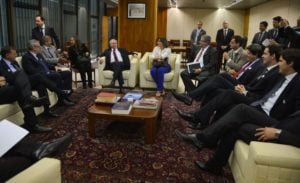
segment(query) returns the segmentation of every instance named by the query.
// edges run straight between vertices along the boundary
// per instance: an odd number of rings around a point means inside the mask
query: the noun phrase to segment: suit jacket
[[[226,64],[226,68],[229,69],[234,69],[235,71],[239,71],[240,68],[246,63],[248,58],[247,57],[247,53],[241,46],[234,58],[234,55],[235,54],[233,49],[231,49],[228,53],[231,60],[231,61],[228,62],[227,60]],[[233,61],[233,57],[234,59]]]
[[[263,35],[260,39],[259,41],[259,36],[260,32],[257,32],[254,36],[252,42],[252,44],[256,44],[254,43],[262,45],[262,43],[265,39],[269,38],[268,32],[266,30]]]
[[[15,78],[15,74],[11,71],[9,67],[2,58],[0,61],[0,75],[6,78],[6,81],[11,84],[14,83]],[[20,65],[15,61],[13,62],[12,63],[12,64],[20,68],[21,69]]]
[[[234,35],[234,30],[229,28],[228,27],[227,33],[225,38],[224,35],[224,29],[222,28],[223,29],[219,29],[217,32],[216,40],[217,44],[217,48],[220,49],[221,49],[221,46],[229,46],[227,47],[229,50],[230,46],[229,44],[231,40]]]
[[[246,96],[251,99],[252,102],[261,98],[272,89],[277,82],[283,77],[281,76],[283,75],[279,74],[279,66],[275,66],[277,67],[274,67],[266,73],[263,73],[261,74],[253,80],[246,86],[247,92]]]
[[[238,81],[240,84],[247,85],[259,75],[265,68],[265,65],[264,67],[263,63],[261,59],[255,63],[250,67],[245,70],[243,75],[238,79]]]
[[[28,52],[22,56],[22,66],[24,70],[29,76],[32,75],[39,73],[42,74],[47,74],[44,71],[44,69],[38,62],[34,56],[29,52]],[[37,56],[38,58],[43,60],[44,64],[50,69],[48,70],[54,70],[54,67],[46,63],[44,59],[41,54],[37,54]]]
[[[271,39],[276,40],[274,41],[279,42],[280,38],[279,27],[277,30],[277,35],[275,35],[275,30],[277,29],[274,28],[268,31],[268,38]]]
[[[202,71],[209,71],[210,75],[215,74],[216,72],[217,56],[217,50],[214,48],[210,46],[209,46],[203,56],[203,60],[204,66],[202,67]],[[196,56],[198,53],[201,49],[200,47],[199,47],[197,47],[198,50]]]
[[[53,42],[57,48],[60,48],[60,43],[58,37],[55,32],[53,28],[51,27],[45,26],[45,35],[47,35],[51,37],[54,41]],[[39,27],[36,27],[32,29],[32,39],[34,39],[39,40],[41,45],[43,45],[43,39],[42,41],[43,34],[41,32]]]
[[[129,70],[130,68],[130,63],[128,55],[130,54],[126,49],[122,48],[118,48],[119,51],[123,60],[123,65],[124,63],[123,69],[125,70]],[[111,60],[111,55],[112,49],[110,48],[106,49],[100,56],[101,57],[105,56],[106,59],[105,60],[106,62],[104,70],[114,70],[112,69]]]
[[[274,118],[279,120],[284,118],[293,113],[296,111],[300,110],[300,77],[298,73],[290,82],[281,94],[275,103],[273,107],[270,112],[270,116]]]
[[[192,43],[195,43],[195,39],[197,35],[197,30],[199,29],[194,29],[191,34],[190,39]],[[197,42],[198,45],[201,38],[201,36],[206,34],[206,31],[205,30],[201,28],[199,35],[197,38],[196,42]]]
[[[57,50],[55,46],[53,46],[53,45],[49,47],[49,52],[48,49],[43,46],[41,48],[41,54],[46,62],[46,63],[51,64],[57,64],[59,60],[59,58],[57,54]]]

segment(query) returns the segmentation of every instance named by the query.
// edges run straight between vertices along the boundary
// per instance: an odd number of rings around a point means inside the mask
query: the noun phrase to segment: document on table
[[[28,131],[13,123],[5,119],[1,121],[0,122],[0,157],[1,157],[9,150],[21,140],[29,133]]]

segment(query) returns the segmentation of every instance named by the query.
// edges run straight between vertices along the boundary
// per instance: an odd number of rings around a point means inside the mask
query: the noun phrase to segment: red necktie
[[[113,54],[115,62],[118,63],[119,62],[118,58],[116,54],[116,51],[115,50],[117,49],[113,48]]]
[[[236,73],[235,78],[236,78],[242,73],[246,70],[251,63],[252,62],[249,62],[246,64]]]

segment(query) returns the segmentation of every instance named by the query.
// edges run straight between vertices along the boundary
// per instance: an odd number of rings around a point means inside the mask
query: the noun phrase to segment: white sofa
[[[43,158],[25,170],[21,172],[7,181],[7,183],[61,183],[61,164],[60,160],[55,159],[51,158]]]
[[[249,145],[240,140],[238,140],[235,145],[234,149],[229,160],[229,164],[231,168],[235,182],[238,183],[300,183],[300,148],[294,147],[294,146],[271,143],[261,142],[257,142],[253,141]]]
[[[180,68],[180,63],[182,59],[181,54],[173,54],[173,53],[169,56],[168,63],[169,63],[171,67],[171,71],[170,72],[165,74],[164,77],[164,88],[169,89],[177,89],[179,80]],[[150,73],[150,68],[151,70],[153,60],[151,57],[152,52],[146,52],[140,61],[140,87],[143,88],[156,88],[156,83],[154,82]]]
[[[134,88],[138,82],[139,63],[139,61],[141,57],[141,53],[136,54],[135,56],[129,55],[130,65],[130,70],[125,70],[122,72],[124,81],[124,85],[122,86],[127,87]],[[113,76],[113,72],[109,70],[104,70],[105,66],[105,56],[101,58],[104,59],[104,61],[101,65],[99,61],[98,64],[98,71],[99,81],[100,85],[105,86],[111,85],[109,84],[111,83]]]

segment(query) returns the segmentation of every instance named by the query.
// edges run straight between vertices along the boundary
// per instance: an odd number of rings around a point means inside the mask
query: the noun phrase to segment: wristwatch
[[[275,132],[275,139],[278,139],[282,131],[283,130],[279,129]]]

